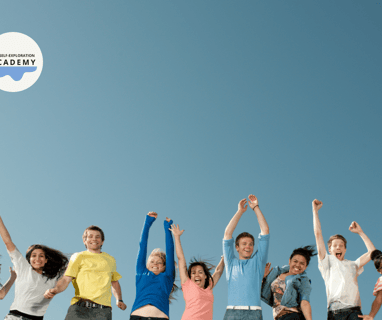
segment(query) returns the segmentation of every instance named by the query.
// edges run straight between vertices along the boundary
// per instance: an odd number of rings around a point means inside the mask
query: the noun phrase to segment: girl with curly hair
[[[18,320],[23,319],[38,320],[42,320],[45,313],[48,307],[50,300],[44,298],[43,296],[46,290],[54,288],[58,280],[64,273],[68,260],[66,256],[59,251],[43,245],[33,245],[28,248],[26,258],[19,252],[12,240],[0,216],[0,234],[14,265],[17,276],[15,287],[15,297],[8,315],[6,315],[5,320]]]

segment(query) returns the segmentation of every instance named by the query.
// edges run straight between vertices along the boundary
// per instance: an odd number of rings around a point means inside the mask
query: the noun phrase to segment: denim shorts
[[[223,320],[262,320],[262,311],[260,310],[247,310],[227,309],[225,313],[224,318]]]

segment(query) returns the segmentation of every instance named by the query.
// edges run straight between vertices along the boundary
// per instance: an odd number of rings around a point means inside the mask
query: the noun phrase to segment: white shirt
[[[19,311],[23,313],[35,316],[43,316],[48,308],[48,304],[53,299],[45,299],[44,294],[46,290],[54,288],[57,282],[57,278],[53,279],[49,279],[33,270],[33,269],[24,256],[16,248],[13,252],[8,252],[14,265],[17,276],[15,283],[15,297],[10,309]]]
[[[326,254],[323,260],[318,259],[319,265],[318,266],[326,285],[327,303],[329,310],[336,310],[353,307],[361,306],[360,294],[359,293],[357,277],[362,273],[364,269],[360,267],[360,259],[353,261],[346,260],[340,261],[336,256]]]

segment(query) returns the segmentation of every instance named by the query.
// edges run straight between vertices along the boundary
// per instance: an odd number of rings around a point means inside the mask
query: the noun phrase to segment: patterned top
[[[301,308],[300,307],[296,308],[288,308],[280,304],[286,288],[285,280],[280,279],[280,277],[278,277],[271,283],[271,288],[274,298],[273,311],[273,315],[274,319],[278,319],[284,315],[295,312],[301,312]]]
[[[378,280],[376,284],[375,285],[373,292],[373,295],[376,296],[377,296],[377,292],[382,290],[382,275]]]

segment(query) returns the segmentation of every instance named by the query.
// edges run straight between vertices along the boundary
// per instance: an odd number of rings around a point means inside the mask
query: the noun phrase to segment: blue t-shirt
[[[147,215],[141,236],[140,246],[138,254],[136,269],[136,298],[131,313],[137,309],[146,305],[151,304],[163,312],[169,317],[169,298],[174,282],[174,272],[175,268],[174,261],[174,244],[171,232],[169,229],[172,223],[172,219],[170,222],[164,221],[164,226],[166,238],[166,267],[165,271],[157,275],[147,269],[146,265],[147,245],[149,230],[156,218],[148,216]]]
[[[228,305],[233,306],[261,306],[260,301],[260,293],[265,266],[267,262],[270,236],[259,234],[259,240],[258,249],[250,259],[241,260],[236,258],[234,254],[235,248],[234,243],[234,239],[224,240],[223,238],[223,251],[226,270],[226,276],[228,283]]]

